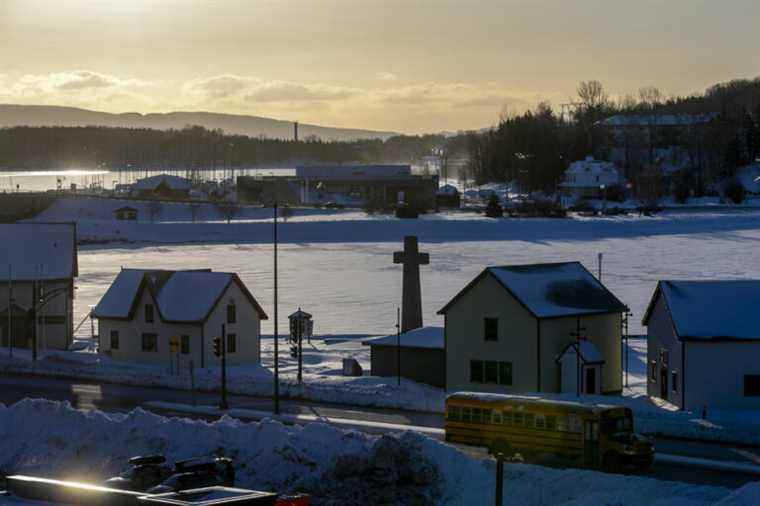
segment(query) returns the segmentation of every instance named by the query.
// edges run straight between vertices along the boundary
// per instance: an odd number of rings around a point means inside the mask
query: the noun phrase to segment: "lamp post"
[[[599,188],[600,188],[600,192],[602,193],[602,213],[603,215],[606,209],[606,186],[605,184],[601,184]]]

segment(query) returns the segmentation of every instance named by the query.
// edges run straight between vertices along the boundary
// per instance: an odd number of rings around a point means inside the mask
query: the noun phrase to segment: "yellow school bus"
[[[519,454],[526,460],[550,464],[569,465],[617,471],[628,469],[645,470],[651,466],[654,455],[654,447],[648,439],[633,432],[633,419],[631,410],[627,407],[586,405],[577,402],[559,401],[511,395],[460,392],[449,395],[446,400],[445,423],[445,437],[447,441],[485,447],[494,453],[502,453],[507,457]]]

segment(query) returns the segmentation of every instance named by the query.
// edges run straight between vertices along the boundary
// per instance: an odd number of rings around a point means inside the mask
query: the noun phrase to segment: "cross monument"
[[[418,252],[418,240],[416,236],[404,236],[404,251],[394,253],[394,264],[403,264],[402,309],[401,333],[421,327],[423,323],[422,318],[420,274],[419,266],[429,264],[429,254]]]

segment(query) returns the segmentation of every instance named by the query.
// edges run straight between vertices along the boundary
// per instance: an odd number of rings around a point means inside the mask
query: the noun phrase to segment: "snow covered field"
[[[277,422],[245,423],[227,418],[213,423],[161,417],[138,410],[125,414],[84,413],[57,402],[27,400],[10,407],[0,406],[0,470],[19,474],[29,474],[96,482],[116,473],[129,456],[159,452],[172,459],[221,453],[234,458],[237,464],[237,486],[254,489],[285,491],[305,491],[313,494],[313,504],[320,505],[338,499],[340,504],[407,504],[474,505],[493,504],[494,462],[469,456],[450,446],[418,434],[378,437],[317,423],[300,426],[285,426]],[[753,483],[735,491],[713,486],[698,486],[634,476],[626,476],[571,469],[563,470],[518,464],[506,464],[504,491],[506,503],[533,506],[549,504],[576,505],[584,504],[705,506],[709,505],[732,506],[756,504],[760,497],[760,484]],[[0,502],[16,506],[34,504],[0,497]]]

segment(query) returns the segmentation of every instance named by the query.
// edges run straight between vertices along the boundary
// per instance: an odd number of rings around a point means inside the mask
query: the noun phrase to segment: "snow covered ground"
[[[343,504],[374,504],[382,497],[391,504],[481,505],[493,503],[494,461],[474,458],[449,445],[415,433],[379,437],[317,423],[290,427],[268,419],[258,423],[244,423],[228,418],[213,423],[161,417],[139,410],[126,414],[83,413],[56,402],[27,400],[10,407],[0,406],[0,468],[6,472],[50,476],[62,479],[96,482],[116,473],[131,455],[161,452],[171,460],[199,455],[222,454],[232,457],[237,464],[237,485],[246,488],[284,492],[297,490],[312,493],[315,506],[337,499]],[[635,476],[626,476],[571,469],[563,470],[520,464],[507,464],[504,477],[505,503],[529,506],[551,504],[574,505],[584,504],[705,506],[709,505],[732,506],[755,504],[760,500],[760,483],[751,483],[735,491],[719,487],[690,485]],[[2,503],[17,506],[33,503],[0,497]]]

